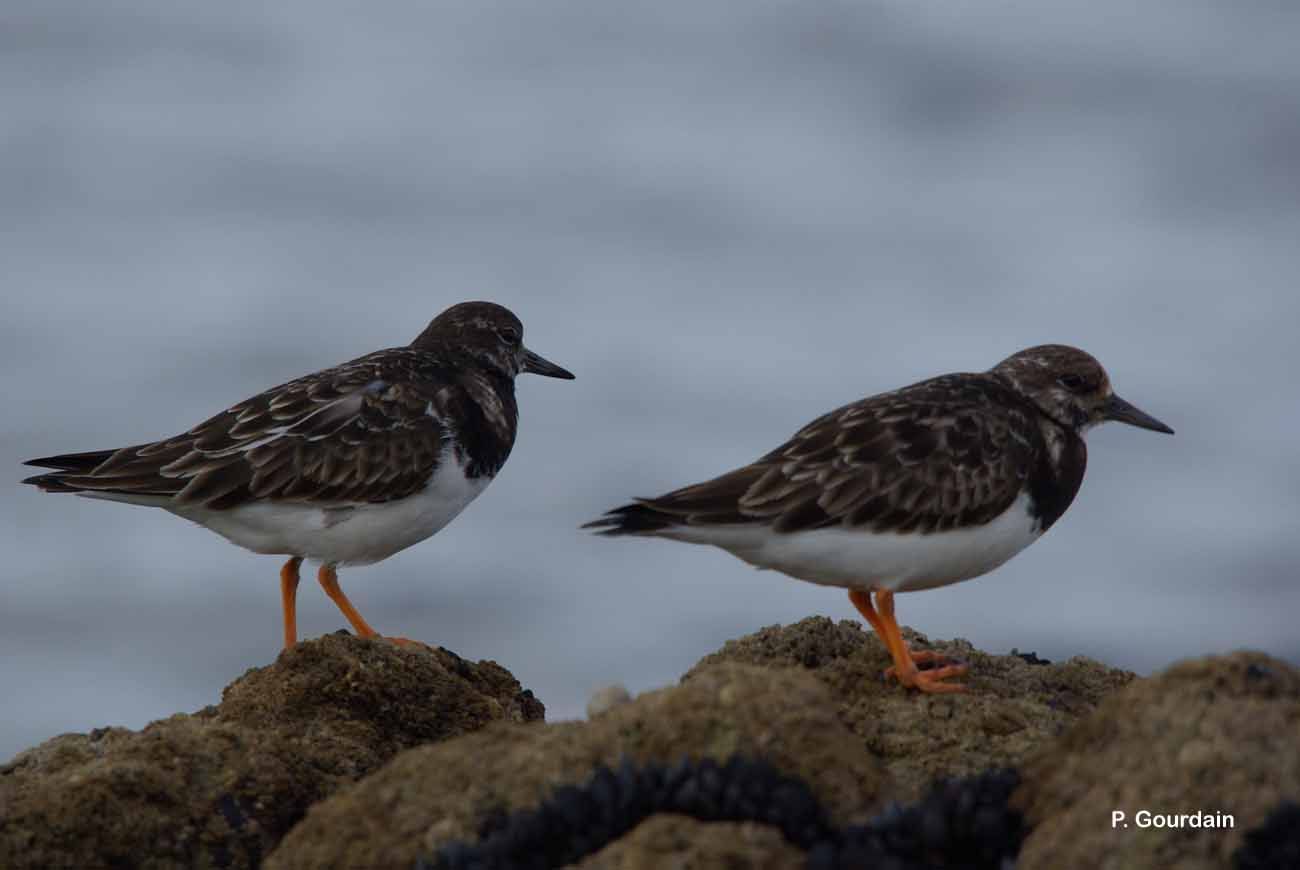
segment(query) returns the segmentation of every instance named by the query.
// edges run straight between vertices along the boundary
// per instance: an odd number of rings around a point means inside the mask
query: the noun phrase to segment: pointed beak
[[[565,369],[549,361],[532,351],[525,348],[523,372],[532,373],[548,377],[572,380],[576,377]]]
[[[1122,422],[1136,427],[1173,435],[1175,430],[1116,395],[1112,394],[1107,401],[1103,413],[1103,419]]]

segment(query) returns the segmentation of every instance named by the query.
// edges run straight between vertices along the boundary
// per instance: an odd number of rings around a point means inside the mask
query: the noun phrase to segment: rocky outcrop
[[[542,705],[493,662],[469,663],[444,650],[409,649],[337,635],[304,644],[230,685],[219,706],[157,722],[137,733],[115,728],[54,738],[0,768],[0,867],[57,867],[477,868],[564,865],[585,868],[698,868],[1001,867],[1015,855],[1020,868],[1285,867],[1300,850],[1300,668],[1249,652],[1186,662],[1145,680],[1085,659],[1049,664],[1030,654],[990,655],[959,641],[931,645],[970,664],[967,695],[928,696],[907,692],[881,677],[890,660],[877,639],[854,623],[815,618],[742,637],[701,661],[678,685],[631,698],[613,688],[594,701],[590,721],[541,724]],[[1234,828],[1141,828],[1138,811],[1233,814]],[[1113,811],[1123,811],[1130,827],[1110,827]],[[905,632],[915,647],[931,646],[923,636]]]
[[[268,667],[252,670],[226,688],[220,705],[155,722],[137,733],[117,727],[59,736],[18,756],[0,770],[0,866],[7,868],[256,868],[310,806],[347,784],[370,773],[404,749],[466,733],[494,721],[542,720],[545,709],[502,668],[491,662],[469,663],[444,650],[408,649],[340,634],[298,644]]]
[[[763,758],[778,770],[803,781],[840,822],[863,821],[881,808],[891,780],[879,761],[861,751],[860,743],[838,720],[829,690],[814,678],[794,670],[720,664],[679,687],[649,693],[584,723],[561,723],[544,727],[496,726],[459,739],[406,752],[376,774],[314,808],[268,860],[267,868],[340,868],[413,866],[417,858],[455,841],[473,841],[496,820],[522,809],[536,808],[559,787],[584,783],[597,767],[656,762],[668,766],[684,758],[711,758],[722,762],[734,756]]]
[[[1300,801],[1300,669],[1259,653],[1243,653],[1182,662],[1159,675],[1137,681],[1112,696],[1060,740],[1047,744],[1024,768],[1025,783],[1016,799],[1033,831],[1023,846],[1019,867],[1026,869],[1088,866],[1100,870],[1170,866],[1192,870],[1228,867],[1249,832],[1266,824],[1270,814],[1289,801]],[[1207,813],[1210,818],[1182,819],[1183,827],[1145,826],[1140,811],[1167,818]],[[1233,827],[1213,827],[1218,814],[1233,815]],[[1112,827],[1112,811],[1126,814]]]
[[[883,762],[895,779],[890,799],[915,800],[937,778],[969,776],[991,768],[1015,766],[1094,708],[1109,694],[1133,680],[1135,675],[1082,657],[1059,663],[1046,663],[1030,654],[993,655],[978,650],[963,640],[931,644],[922,634],[903,629],[912,649],[934,649],[969,663],[971,672],[960,680],[971,690],[961,695],[921,695],[903,691],[882,673],[892,662],[882,643],[857,623],[812,617],[789,626],[774,626],[725,644],[720,651],[706,657],[684,677],[687,682],[718,663],[733,662],[772,667],[796,667],[830,688],[839,720],[860,739],[867,753]]]
[[[734,848],[734,866],[764,866],[787,858],[792,839],[764,836],[727,844],[713,838],[737,833],[747,822],[718,807],[722,800],[704,799],[696,818],[685,818],[671,801],[649,831],[622,817],[627,833],[585,855],[566,849],[564,815],[602,819],[608,804],[625,805],[634,787],[598,798],[584,792],[594,771],[603,766],[658,764],[668,768],[684,759],[743,759],[765,763],[808,785],[828,823],[818,835],[831,852],[855,836],[850,829],[880,815],[891,803],[918,801],[936,780],[1018,764],[1134,676],[1081,658],[1056,666],[1022,655],[992,656],[957,641],[937,648],[971,662],[971,693],[959,696],[916,696],[881,677],[890,660],[881,643],[856,624],[812,617],[791,626],[769,628],[732,642],[694,667],[679,685],[611,706],[587,723],[567,723],[539,728],[499,728],[406,753],[386,768],[314,809],[267,862],[273,868],[408,866],[423,855],[431,867],[510,866],[525,852],[542,850],[566,861],[705,860],[711,849]],[[946,811],[915,820],[915,828],[970,824]],[[506,842],[467,856],[461,847],[494,837]],[[890,847],[873,843],[863,846],[902,860],[907,844]],[[754,815],[780,816],[789,805],[766,801]],[[509,852],[537,828],[552,837]],[[681,787],[706,790],[708,776],[684,777]],[[723,781],[714,790],[722,796],[735,786]],[[911,642],[924,647],[925,638],[909,632]]]

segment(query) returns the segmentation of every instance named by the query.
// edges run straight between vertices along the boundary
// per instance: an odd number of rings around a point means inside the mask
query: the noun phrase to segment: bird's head
[[[523,372],[563,379],[575,379],[570,372],[526,348],[523,343],[523,324],[509,309],[491,302],[475,301],[454,305],[437,316],[412,344],[416,349],[441,350],[452,349],[470,356],[484,367],[511,378]]]
[[[1115,421],[1158,432],[1174,434],[1171,428],[1118,396],[1113,390],[1107,373],[1096,359],[1084,351],[1066,345],[1041,345],[1020,351],[999,363],[990,371],[1027,398],[1052,420],[1079,433],[1105,421]]]

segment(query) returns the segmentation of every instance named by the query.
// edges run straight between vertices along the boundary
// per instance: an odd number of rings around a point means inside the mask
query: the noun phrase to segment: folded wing
[[[307,502],[373,502],[405,497],[421,488],[440,463],[448,431],[438,410],[453,399],[447,389],[429,394],[404,376],[401,358],[389,353],[383,363],[360,360],[273,388],[214,416],[177,437],[116,450],[48,457],[26,463],[60,470],[24,480],[51,491],[86,492],[170,501],[217,510],[234,507],[253,499],[280,499]]]
[[[1023,488],[1041,449],[1041,435],[1031,409],[992,413],[991,393],[1004,389],[996,383],[956,385],[945,376],[844,406],[811,422],[785,443],[752,464],[708,481],[615,509],[588,526],[606,534],[655,534],[681,525],[762,524],[785,533],[840,525],[877,531],[925,533],[990,521],[1009,507]]]

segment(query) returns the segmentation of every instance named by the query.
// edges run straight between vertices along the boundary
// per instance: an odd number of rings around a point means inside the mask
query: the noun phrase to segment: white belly
[[[678,540],[717,546],[760,568],[776,570],[796,578],[820,584],[863,589],[882,588],[897,592],[918,590],[946,585],[979,576],[998,567],[1042,535],[1038,521],[1028,514],[1028,497],[1022,494],[1007,511],[984,525],[973,528],[929,534],[870,533],[838,527],[778,535],[760,526],[678,527],[657,534]]]
[[[258,553],[301,556],[321,563],[361,565],[380,561],[435,534],[459,514],[490,483],[491,477],[467,478],[448,450],[428,487],[414,495],[391,502],[359,504],[330,508],[291,502],[261,502],[219,511],[197,508],[177,508],[165,503],[161,506],[214,531],[240,546]]]

